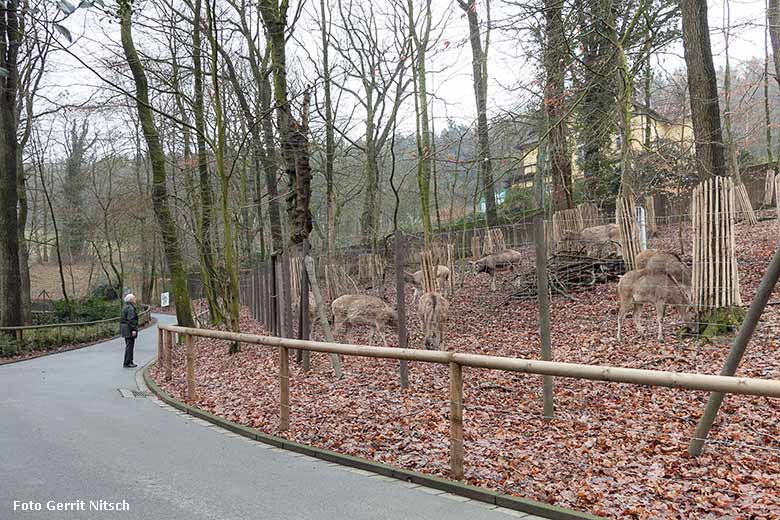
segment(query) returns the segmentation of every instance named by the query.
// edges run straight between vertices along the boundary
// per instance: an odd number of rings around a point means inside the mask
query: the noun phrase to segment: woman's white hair
[[[132,293],[130,293],[125,296],[124,300],[126,303],[130,303],[134,298],[135,300],[135,295]]]

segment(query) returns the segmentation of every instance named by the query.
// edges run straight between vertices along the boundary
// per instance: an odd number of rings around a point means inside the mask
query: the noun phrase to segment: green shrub
[[[107,301],[93,297],[83,300],[71,301],[70,313],[68,313],[64,300],[59,300],[54,302],[57,322],[71,322],[96,321],[118,317],[121,311],[121,304],[116,300]]]

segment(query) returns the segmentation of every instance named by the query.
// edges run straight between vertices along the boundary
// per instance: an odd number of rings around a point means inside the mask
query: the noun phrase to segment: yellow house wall
[[[658,120],[650,117],[651,135],[653,140],[658,139],[677,141],[681,140],[688,143],[693,141],[692,127],[688,124],[685,125]],[[647,116],[643,114],[637,114],[632,117],[632,149],[637,152],[641,151],[644,145],[645,120]],[[529,175],[535,172],[535,167],[538,157],[538,147],[525,151],[522,162],[525,168],[525,175]],[[575,142],[572,147],[572,175],[574,179],[582,178],[583,174],[576,157],[577,143]],[[611,149],[613,153],[617,153],[616,133],[611,140]],[[532,187],[533,182],[529,180],[514,185],[526,187]]]

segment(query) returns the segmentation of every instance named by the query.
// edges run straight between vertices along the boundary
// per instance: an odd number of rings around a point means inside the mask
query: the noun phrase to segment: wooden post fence
[[[395,239],[395,267],[397,304],[399,348],[407,348],[406,312],[405,309],[405,282],[403,269],[405,257],[405,239],[402,232],[396,230]],[[400,382],[401,388],[408,388],[409,384],[408,367],[408,360],[400,360]]]
[[[464,400],[462,367],[466,367],[580,379],[715,392],[780,398],[780,380],[762,379],[716,375],[671,372],[651,370],[545,361],[461,353],[363,345],[349,345],[330,342],[318,342],[205,329],[188,328],[168,325],[159,325],[163,330],[184,335],[188,346],[187,370],[188,398],[195,402],[197,397],[194,393],[195,375],[193,336],[256,344],[278,348],[280,359],[280,430],[289,427],[290,403],[288,349],[303,349],[317,352],[387,359],[410,360],[450,365],[450,456],[451,472],[454,478],[461,479],[464,473],[463,404]],[[780,251],[773,261],[772,274],[765,277],[762,287],[780,275]],[[761,296],[757,305],[764,301]]]
[[[186,370],[187,392],[187,401],[190,403],[196,403],[198,398],[196,390],[195,369],[195,353],[193,337],[190,333],[185,336],[186,352],[185,350]]]
[[[167,331],[165,343],[165,381],[169,383],[172,379],[172,350],[174,342],[175,333],[171,331]]]
[[[157,362],[158,366],[162,366],[164,357],[164,333],[162,329],[158,328],[158,338],[157,345],[158,349],[157,356]]]
[[[285,431],[289,429],[289,414],[290,410],[289,397],[289,350],[282,345],[279,349],[279,373],[280,395],[280,414],[279,431]]]
[[[463,429],[463,389],[462,366],[455,362],[449,362],[450,372],[450,467],[453,478],[457,480],[463,479],[464,473],[464,452]]]

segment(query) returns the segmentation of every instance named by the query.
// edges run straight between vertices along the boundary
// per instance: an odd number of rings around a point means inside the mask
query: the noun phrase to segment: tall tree
[[[552,178],[553,190],[553,211],[574,208],[571,157],[567,141],[566,101],[564,83],[567,57],[562,8],[564,3],[560,0],[544,0],[545,37],[543,59],[545,77],[544,106],[548,130],[548,150],[550,173]]]
[[[323,122],[325,127],[324,174],[326,184],[327,228],[326,236],[328,256],[332,258],[335,253],[336,229],[336,206],[334,182],[335,140],[333,104],[332,95],[332,67],[330,62],[331,26],[325,0],[320,0],[320,33],[322,45],[322,81],[324,93],[324,107]]]
[[[218,274],[216,268],[212,234],[213,211],[213,195],[208,161],[204,98],[204,80],[202,35],[203,29],[202,0],[195,0],[193,8],[192,37],[192,54],[194,87],[193,104],[193,114],[196,132],[199,195],[198,214],[198,236],[196,241],[199,253],[200,261],[201,278],[212,321],[217,324],[223,320],[223,313],[217,299]]]
[[[146,143],[152,169],[153,182],[152,197],[153,207],[162,236],[164,249],[172,282],[172,289],[176,305],[177,322],[180,326],[189,327],[194,326],[191,301],[188,290],[186,271],[183,262],[177,226],[170,209],[168,200],[166,162],[159,134],[155,125],[152,107],[149,100],[149,85],[144,66],[135,47],[132,30],[132,0],[120,0],[118,13],[120,21],[120,30],[122,46],[125,58],[131,71],[135,88],[136,107]]]
[[[423,15],[423,26],[418,34],[415,17],[413,0],[407,0],[407,9],[410,40],[410,47],[413,51],[412,75],[414,87],[414,102],[416,118],[417,168],[417,177],[420,196],[424,238],[426,248],[430,243],[432,231],[431,214],[431,191],[432,153],[430,124],[428,112],[427,76],[426,65],[426,56],[432,25],[431,0],[426,0]]]
[[[277,127],[288,186],[287,199],[287,211],[290,224],[289,239],[292,244],[300,244],[307,238],[311,230],[310,197],[309,179],[303,177],[299,178],[297,174],[295,145],[291,133],[293,128],[291,107],[289,101],[287,78],[286,49],[286,31],[289,29],[287,15],[289,4],[288,0],[260,0],[259,7],[267,35],[270,52],[275,107],[277,116]]]
[[[18,55],[22,35],[19,23],[19,3],[15,0],[6,0],[2,5],[0,16],[0,326],[13,326],[21,324],[21,285],[19,251],[17,203],[18,146],[17,132]]]
[[[482,40],[476,0],[458,0],[459,5],[465,12],[469,26],[469,38],[472,54],[472,80],[477,112],[477,129],[479,168],[479,175],[481,179],[485,198],[486,216],[487,226],[494,226],[498,225],[497,208],[491,156],[489,130],[487,118],[487,94],[488,78],[487,61],[489,48],[491,27],[490,12],[490,0],[485,1],[486,17],[487,21],[485,29],[484,46]]]
[[[707,5],[705,0],[681,0],[683,35],[693,130],[694,132],[697,169],[701,180],[714,176],[723,176],[727,174],[721,125],[716,73],[713,62],[707,14]]]

